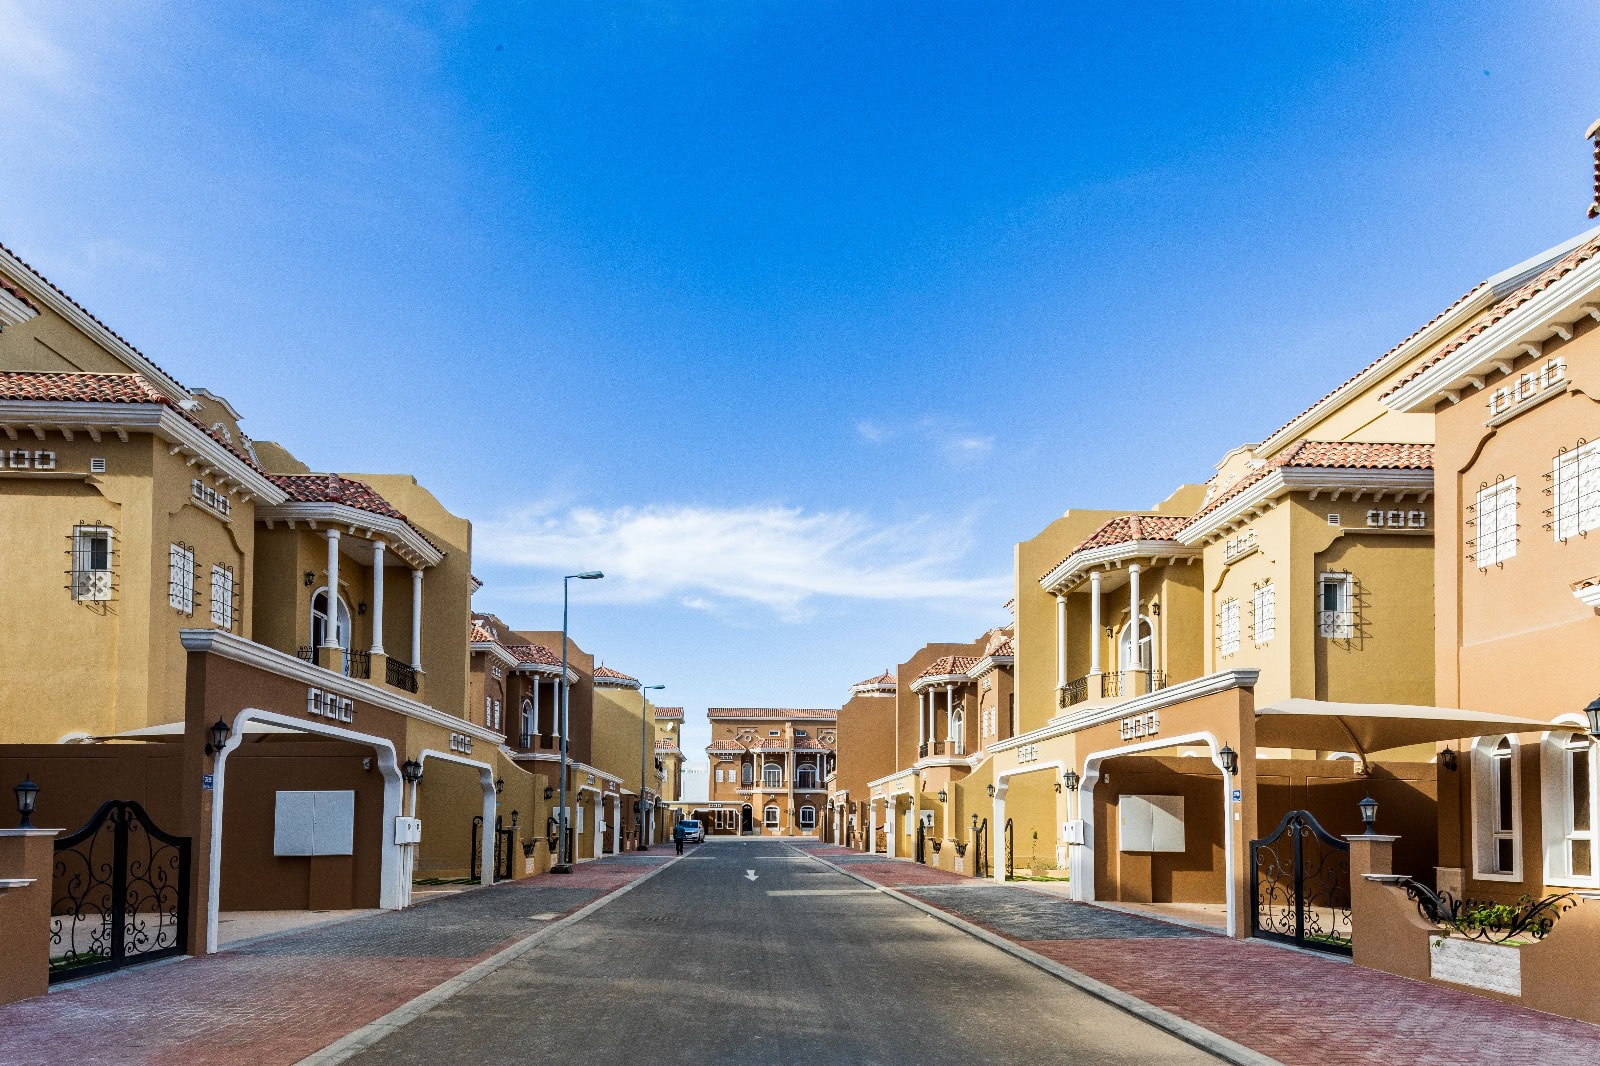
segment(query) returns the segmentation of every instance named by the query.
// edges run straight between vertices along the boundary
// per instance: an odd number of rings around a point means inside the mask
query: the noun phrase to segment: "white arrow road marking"
[[[748,869],[746,872],[746,878],[752,882],[757,880],[758,876],[753,869]]]

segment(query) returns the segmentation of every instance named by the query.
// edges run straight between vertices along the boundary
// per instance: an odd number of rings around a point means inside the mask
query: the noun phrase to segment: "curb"
[[[524,955],[544,940],[629,892],[681,860],[682,856],[675,856],[638,878],[592,901],[573,913],[551,923],[495,954],[299,1061],[296,1066],[333,1066],[346,1061],[417,1019],[421,1015]]]
[[[797,852],[833,870],[913,907],[1053,976],[1074,987],[1225,1061],[1242,1066],[1282,1066],[1278,1061],[1214,1032],[1028,949],[963,919],[894,889],[873,882],[817,855],[793,847]]]

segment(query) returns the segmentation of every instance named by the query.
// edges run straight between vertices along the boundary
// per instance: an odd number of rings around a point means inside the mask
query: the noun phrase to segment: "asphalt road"
[[[694,848],[679,862],[389,1035],[352,1061],[375,1066],[497,1061],[634,1064],[674,1063],[830,1064],[1025,1063],[1193,1063],[1215,1058],[937,920],[775,842],[716,841]]]

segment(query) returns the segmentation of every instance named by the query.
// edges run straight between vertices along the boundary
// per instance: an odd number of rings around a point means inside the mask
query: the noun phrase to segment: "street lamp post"
[[[648,741],[649,731],[649,705],[648,692],[663,690],[665,685],[641,686],[642,705],[641,710],[641,777],[638,804],[638,815],[636,825],[638,836],[637,851],[649,851],[645,833],[645,800],[647,765],[652,746]]]
[[[561,721],[560,776],[560,788],[557,862],[550,868],[552,874],[571,874],[573,870],[568,831],[567,796],[569,727],[570,683],[568,676],[568,622],[569,582],[574,579],[595,580],[604,578],[601,571],[586,571],[577,574],[563,576],[563,591],[562,658],[560,680],[562,696],[559,712]]]

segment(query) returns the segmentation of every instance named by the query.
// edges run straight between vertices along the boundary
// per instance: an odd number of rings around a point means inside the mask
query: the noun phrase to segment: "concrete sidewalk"
[[[578,866],[573,876],[543,876],[445,895],[410,907],[269,937],[208,956],[134,967],[41,997],[0,1007],[0,1061],[11,1066],[150,1063],[231,1066],[297,1062],[560,919],[658,869],[673,857],[669,850],[612,856]]]
[[[1237,940],[1131,913],[1071,901],[1015,884],[1000,885],[932,870],[912,862],[867,855],[831,845],[792,845],[845,871],[947,913],[1066,968],[1286,1064],[1350,1063],[1562,1066],[1600,1063],[1600,1027],[1394,976],[1335,959],[1273,946],[1261,941]]]

